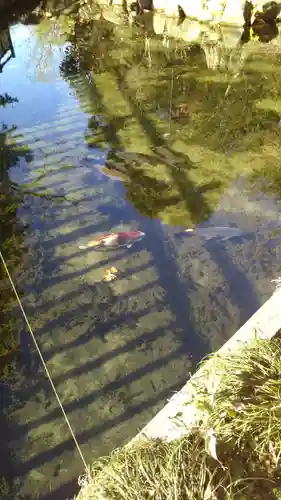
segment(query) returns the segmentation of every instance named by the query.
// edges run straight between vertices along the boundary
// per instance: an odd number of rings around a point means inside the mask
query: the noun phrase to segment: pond
[[[0,78],[1,148],[0,246],[55,386],[87,463],[129,441],[186,381],[202,357],[220,347],[268,299],[274,290],[273,280],[280,275],[281,111],[280,35],[266,45],[254,40],[235,50],[201,36],[200,44],[158,34],[153,16],[147,17],[147,25],[110,19],[78,2],[74,11],[37,16],[35,21],[8,25],[14,56],[3,65]],[[2,267],[1,328],[0,344],[1,402],[1,499],[69,499],[77,489],[77,478],[84,468]],[[103,234],[140,230],[145,235],[130,246],[86,246]],[[106,281],[107,268],[116,267],[115,279]]]

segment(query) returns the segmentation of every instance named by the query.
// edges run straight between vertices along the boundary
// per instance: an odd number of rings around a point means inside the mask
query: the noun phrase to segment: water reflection
[[[0,33],[0,72],[2,72],[5,65],[10,59],[15,57],[15,53],[10,33],[8,26],[6,29],[2,29]]]
[[[0,460],[1,464],[0,485],[0,495],[8,498],[11,493],[14,476],[13,465],[14,458],[11,454],[9,448],[9,440],[14,439],[10,430],[10,421],[7,407],[18,407],[19,401],[8,389],[10,384],[16,385],[19,378],[18,373],[19,350],[24,336],[26,334],[17,304],[6,273],[1,262],[0,273],[1,286],[0,301],[0,381],[1,403],[1,423],[0,427],[1,439],[1,447]],[[11,181],[9,174],[10,167],[20,162],[21,158],[28,159],[30,151],[20,148],[15,141],[12,145],[7,145],[7,139],[16,130],[15,126],[10,128],[2,123],[0,134],[0,245],[1,251],[9,267],[13,268],[14,273],[22,274],[23,269],[22,262],[25,254],[24,235],[26,229],[18,217],[17,212],[23,201],[23,195],[19,186]],[[6,93],[0,96],[0,106],[5,107],[19,100]]]
[[[2,133],[9,182],[18,187],[22,198],[11,214],[29,227],[15,246],[21,256],[22,243],[27,248],[25,266],[19,273],[12,264],[12,274],[24,292],[25,307],[53,379],[85,456],[89,461],[130,439],[163,405],[172,392],[181,386],[203,355],[220,346],[271,294],[270,280],[278,275],[280,264],[280,204],[279,159],[280,155],[279,58],[278,45],[267,44],[267,57],[256,40],[240,44],[241,30],[213,31],[186,20],[177,29],[171,20],[154,15],[132,19],[109,8],[100,11],[94,5],[77,2],[66,11],[58,3],[47,4],[46,12],[38,11],[30,26],[16,26],[11,29],[19,66],[13,68],[8,62],[1,77],[1,87],[16,94],[20,102],[2,109],[3,120],[8,128]],[[13,452],[11,488],[15,499],[24,497],[61,498],[81,471],[79,458],[73,459],[74,445],[29,339],[24,337],[16,381],[9,384],[14,400],[5,402],[11,433],[8,446]],[[147,237],[129,249],[80,252],[79,243],[107,232],[141,230]],[[235,239],[189,237],[184,228],[237,227],[238,233]],[[103,283],[104,270],[111,265],[118,269],[118,280]]]

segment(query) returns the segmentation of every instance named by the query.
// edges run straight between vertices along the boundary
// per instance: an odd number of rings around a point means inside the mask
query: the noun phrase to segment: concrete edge
[[[209,359],[204,366],[204,373],[202,368],[198,369],[181,390],[175,394],[166,405],[129,443],[129,446],[137,440],[148,438],[160,438],[169,441],[178,438],[189,430],[195,425],[202,413],[191,404],[186,404],[196,393],[196,378],[203,377],[206,379],[206,370],[210,373],[212,370],[212,375],[206,383],[207,386],[216,384],[215,371],[211,369],[215,360]],[[232,354],[243,345],[247,344],[255,338],[260,339],[271,339],[278,333],[281,328],[281,289],[277,289],[267,301],[217,352],[218,355]],[[180,419],[175,417],[180,414]]]

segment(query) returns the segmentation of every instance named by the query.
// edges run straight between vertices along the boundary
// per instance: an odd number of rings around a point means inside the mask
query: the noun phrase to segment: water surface
[[[45,20],[34,26],[15,25],[10,27],[16,57],[6,64],[0,77],[0,94],[7,93],[18,101],[1,108],[1,122],[11,131],[3,130],[5,145],[1,151],[1,166],[7,178],[23,188],[25,194],[16,198],[13,189],[7,202],[14,208],[6,215],[1,244],[49,370],[87,462],[128,441],[165,403],[174,391],[181,387],[202,357],[222,345],[270,296],[274,288],[271,280],[280,274],[280,73],[278,69],[279,52],[273,48],[267,58],[255,43],[233,73],[230,68],[215,68],[197,45],[171,41],[169,46],[141,27],[96,20],[93,14],[86,17],[81,8],[78,15]],[[19,349],[2,370],[2,399],[5,412],[5,451],[9,458],[3,468],[3,498],[65,498],[73,493],[73,487],[83,468],[29,335],[16,306],[12,312]],[[129,249],[80,251],[78,245],[105,232],[139,230],[147,236]],[[183,232],[188,228],[202,229],[215,226],[214,236],[207,239]],[[103,282],[104,270],[112,265],[118,269],[118,280]],[[220,237],[217,227],[239,228],[233,238]],[[7,328],[2,330],[4,360],[10,355],[11,340],[6,342]],[[5,287],[6,302],[12,303],[12,293]]]

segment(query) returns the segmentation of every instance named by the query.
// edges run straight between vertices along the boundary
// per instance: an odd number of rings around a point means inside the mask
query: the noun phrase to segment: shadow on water
[[[172,243],[167,238],[165,242],[164,234],[160,227],[152,226],[144,222],[141,228],[146,232],[147,238],[147,248],[151,255],[159,277],[159,282],[163,288],[167,302],[175,319],[175,326],[177,333],[180,337],[183,352],[192,356],[193,364],[194,367],[208,351],[208,343],[203,341],[196,333],[196,330],[193,322],[191,306],[189,302],[188,293],[194,286],[191,279],[189,281],[185,275],[184,281],[182,273],[177,263],[177,256]]]
[[[72,110],[71,126],[61,124],[61,114],[53,125],[48,144],[47,133],[34,118],[34,129],[39,136],[40,154],[36,148],[32,126],[20,140],[25,144],[30,144],[31,156],[24,157],[19,167],[38,175],[43,175],[35,161],[45,159],[43,183],[48,191],[69,197],[73,203],[64,198],[59,206],[55,198],[43,196],[41,188],[24,194],[25,206],[23,213],[30,222],[28,270],[24,273],[26,309],[36,328],[36,336],[77,437],[89,461],[130,439],[163,405],[172,392],[180,388],[202,357],[212,349],[215,330],[225,329],[219,336],[218,345],[232,334],[231,314],[226,325],[220,317],[204,336],[205,318],[210,322],[212,307],[209,297],[226,284],[228,292],[226,299],[239,315],[240,325],[263,303],[253,284],[232,257],[232,248],[215,241],[193,246],[186,239],[178,243],[174,237],[179,227],[192,227],[208,218],[216,209],[221,195],[250,162],[252,151],[245,126],[254,138],[253,151],[267,162],[266,142],[273,144],[278,157],[278,135],[273,126],[278,114],[275,110],[255,109],[256,102],[269,96],[261,84],[257,85],[258,71],[232,80],[217,73],[211,75],[183,45],[181,54],[159,45],[159,37],[151,38],[151,65],[143,50],[145,33],[136,28],[127,31],[111,24],[104,20],[98,23],[92,18],[82,24],[78,1],[74,15],[44,19],[33,36],[44,46],[46,33],[59,37],[61,32],[69,44],[60,68],[68,87],[64,87],[67,97],[57,104],[64,117]],[[42,500],[62,499],[73,493],[81,466],[72,459],[75,444],[66,433],[65,425],[30,339],[19,358],[29,357],[30,366],[19,365],[20,374],[15,393],[21,395],[21,402],[16,410],[10,405],[14,425],[12,440],[17,442],[16,458],[7,473],[11,483],[20,477],[17,495],[32,495],[35,489]],[[79,243],[99,233],[119,230],[120,225],[145,231],[146,238],[130,250],[99,252],[77,250]],[[96,172],[99,161],[126,178],[123,183]],[[105,266],[115,265],[119,272],[118,279],[111,283],[101,282]],[[78,101],[88,111],[86,131],[80,110],[73,113]],[[57,126],[60,137],[60,150],[51,155]],[[75,159],[74,134],[81,148],[81,155]],[[198,274],[207,262],[206,271],[198,287]],[[9,148],[9,167],[18,162]],[[228,148],[235,152],[233,162],[224,155]],[[13,248],[20,260],[22,244],[16,243]],[[17,206],[9,213],[8,223],[16,216]],[[235,154],[237,143],[247,158]],[[258,177],[263,166],[255,159]],[[26,114],[29,106],[27,101],[20,110]],[[202,304],[202,318],[195,316]],[[17,267],[11,261],[14,275]]]
[[[249,280],[243,271],[238,268],[237,265],[234,265],[233,260],[229,254],[223,243],[217,242],[207,242],[205,245],[212,259],[217,265],[219,269],[222,273],[229,288],[233,303],[236,304],[239,315],[239,324],[243,325],[259,308],[261,305],[253,285]]]
[[[71,302],[75,299],[78,299],[85,292],[87,292],[88,297],[91,296],[94,301],[94,297],[95,285],[83,284],[78,289],[64,295],[62,301],[66,303]],[[127,293],[123,293],[119,298],[124,299],[131,297],[136,296],[140,291],[149,290],[152,284],[150,283],[140,288],[137,288]],[[43,310],[51,310],[57,303],[56,299],[45,302],[41,304],[38,299],[37,308],[37,312],[43,312]],[[149,266],[148,264],[144,264],[129,270],[125,273],[127,278],[133,277],[136,273],[141,272],[148,270]],[[102,265],[116,264],[116,258],[114,259],[112,258],[105,261],[102,261]],[[68,345],[71,346],[72,344],[64,343],[64,349],[67,349]],[[52,356],[56,351],[51,351],[48,355]],[[120,279],[121,278],[126,276],[119,275]],[[46,330],[46,327],[43,328]],[[74,342],[76,343],[76,339]]]
[[[104,291],[95,292],[91,291],[91,296],[84,305],[81,302],[76,309],[62,313],[59,320],[56,318],[46,323],[43,330],[38,329],[36,333],[40,336],[43,333],[52,331],[54,327],[60,327],[62,331],[67,332],[68,324],[74,324],[79,312],[79,320],[85,314],[91,314],[92,321],[89,329],[69,345],[64,346],[64,351],[68,348],[82,345],[93,336],[101,339],[106,343],[106,335],[114,328],[120,327],[125,323],[133,328],[134,324],[150,311],[149,307],[140,308],[137,313],[127,311],[126,306],[128,302],[128,298],[132,299],[135,294],[131,293],[127,296],[120,296],[118,298],[112,294],[111,290],[102,297]],[[148,285],[137,291],[135,295],[151,289],[152,285]],[[46,355],[47,358],[53,355],[57,348],[51,351],[53,352]],[[162,309],[159,304],[159,311]]]
[[[88,440],[103,433],[108,429],[112,429],[121,423],[128,421],[134,416],[139,414],[149,407],[155,407],[158,403],[162,404],[165,399],[173,393],[177,391],[186,381],[185,376],[177,382],[179,383],[170,386],[152,398],[148,398],[146,402],[143,402],[137,405],[133,405],[126,410],[123,414],[116,417],[86,431],[77,434],[78,443],[82,445],[89,442]],[[21,464],[17,472],[20,475],[24,474],[33,468],[41,465],[58,457],[66,451],[75,451],[75,445],[72,439],[68,439],[61,444]],[[118,442],[118,438],[115,446],[119,446],[123,440]],[[173,357],[173,353],[171,353],[166,359]],[[174,355],[176,358],[176,353]]]
[[[80,487],[79,489],[77,478],[74,479],[60,486],[53,491],[49,493],[44,494],[40,496],[40,500],[60,500],[64,499],[69,500],[79,493]],[[81,474],[85,471],[81,470]],[[30,500],[28,499],[23,499],[26,500]]]
[[[73,377],[81,374],[88,371],[99,367],[111,359],[123,353],[129,352],[131,350],[135,349],[148,347],[152,342],[158,338],[160,338],[163,333],[162,328],[148,333],[141,336],[137,337],[124,345],[112,351],[109,351],[105,354],[97,359],[88,361],[85,365],[77,367],[69,373],[67,372],[59,376],[55,379],[55,383],[58,384],[68,379],[70,375]],[[32,389],[36,392],[36,385]],[[171,327],[175,327],[175,325],[171,325]]]

